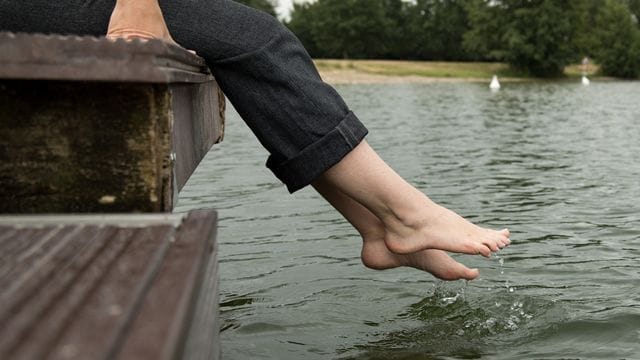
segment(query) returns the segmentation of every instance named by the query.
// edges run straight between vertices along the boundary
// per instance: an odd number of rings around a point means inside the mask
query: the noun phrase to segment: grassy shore
[[[347,60],[319,59],[314,61],[325,81],[333,83],[416,82],[451,81],[486,81],[494,75],[498,75],[503,81],[520,81],[537,80],[526,74],[515,71],[506,64],[502,63],[472,62],[448,62],[414,61],[376,60]],[[579,65],[571,65],[564,70],[567,77],[577,77],[581,75],[581,69]],[[592,66],[592,74],[596,69]]]

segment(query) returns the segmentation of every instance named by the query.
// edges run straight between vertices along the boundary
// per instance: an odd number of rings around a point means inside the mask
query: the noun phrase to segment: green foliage
[[[243,4],[266,12],[273,16],[276,16],[275,8],[274,4],[272,0],[235,0],[235,1]]]
[[[320,0],[314,4],[313,13],[317,16],[315,24],[312,28],[313,38],[318,47],[323,49],[329,57],[350,58],[375,58],[386,52],[385,31],[391,24],[385,13],[385,8],[382,1],[361,0]]]
[[[462,45],[462,36],[468,29],[464,0],[418,0],[414,3],[401,0],[318,0],[312,3],[295,4],[291,16],[291,20],[286,24],[301,40],[312,55],[324,57],[353,58],[391,58],[462,60],[470,59]]]
[[[467,12],[464,6],[465,0],[451,0],[447,1],[431,0],[417,0],[414,6],[408,8],[407,25],[410,38],[414,40],[407,43],[410,52],[415,58],[434,60],[465,60],[470,58],[463,46],[463,34],[469,30]]]
[[[508,63],[514,71],[544,77],[561,76],[566,66],[588,56],[601,63],[606,74],[629,77],[637,72],[636,59],[640,59],[638,40],[638,20],[640,16],[640,0],[375,0],[317,0],[311,3],[295,4],[290,21],[286,24],[301,40],[312,56],[325,58],[446,60],[451,61],[499,61]]]
[[[602,74],[613,76],[627,78],[637,78],[640,74],[640,30],[638,26],[636,18],[632,15],[628,6],[624,3],[612,0],[607,0],[596,18],[596,34],[599,45],[597,49],[596,56],[601,68]]]
[[[317,8],[310,3],[294,3],[292,12],[291,13],[291,19],[285,24],[299,39],[302,42],[306,49],[312,57],[328,57],[326,53],[320,49],[316,43],[314,36],[314,27],[316,23],[317,16],[314,11]]]
[[[574,36],[573,43],[575,47],[576,53],[583,57],[585,56],[594,57],[597,49],[599,45],[596,34],[596,17],[599,11],[604,5],[605,0],[582,0],[575,3],[576,11],[576,15],[573,22],[574,32]]]
[[[382,0],[382,5],[387,22],[382,39],[385,42],[384,51],[379,57],[395,59],[412,58],[412,53],[406,47],[407,39],[410,36],[407,31],[407,20],[409,15],[407,3],[401,0]]]
[[[575,46],[573,42],[574,28],[571,23],[576,17],[577,12],[575,6],[579,1],[561,3],[555,0],[514,0],[488,1],[474,0],[467,5],[469,14],[471,29],[465,36],[465,45],[470,52],[483,53],[489,58],[507,62],[515,68],[524,70],[534,75],[546,77],[561,75],[565,66],[576,59]]]
[[[507,23],[507,17],[503,16],[503,9],[499,6],[490,6],[485,0],[469,0],[466,6],[470,28],[464,35],[463,45],[467,51],[475,55],[475,58],[479,60],[500,60],[505,58],[506,54],[501,34]]]
[[[628,7],[628,8],[631,13],[635,18],[636,23],[640,20],[640,0],[628,0],[624,1]]]

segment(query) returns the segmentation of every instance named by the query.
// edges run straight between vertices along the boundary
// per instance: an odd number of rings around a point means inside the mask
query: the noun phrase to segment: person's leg
[[[425,195],[406,182],[382,160],[366,141],[362,141],[359,145],[337,164],[321,175],[318,181],[336,188],[368,209],[383,223],[385,230],[385,245],[393,252],[399,254],[413,253],[425,249],[435,249],[468,254],[480,254],[487,256],[510,243],[508,230],[496,231],[479,227],[469,222],[455,213],[433,202]]]
[[[332,87],[322,81],[309,55],[296,37],[274,17],[229,0],[160,0],[159,4],[172,38],[183,47],[195,51],[205,59],[224,93],[270,155],[266,164],[291,192],[301,189],[340,160],[365,137],[367,130]],[[116,1],[61,0],[57,1],[41,0],[0,0],[0,31],[31,32],[105,36]]]
[[[475,279],[479,274],[478,269],[470,269],[452,259],[445,251],[432,249],[419,251],[411,254],[402,255],[391,253],[385,243],[386,230],[382,222],[373,214],[357,202],[353,200],[322,178],[313,183],[314,188],[335,208],[349,221],[360,234],[363,240],[361,258],[364,265],[372,269],[381,270],[404,266],[411,267],[428,272],[436,277],[444,280]]]
[[[365,141],[352,151],[366,133],[357,120],[349,116],[346,106],[330,87],[322,83],[302,46],[289,32],[267,21],[264,27],[272,32],[273,38],[280,41],[268,41],[273,47],[266,46],[256,53],[249,51],[252,56],[241,55],[213,61],[215,70],[218,66],[223,86],[226,82],[232,102],[241,101],[240,111],[261,141],[271,151],[270,166],[283,181],[291,183],[299,182],[300,169],[316,177],[348,153],[347,157],[321,176],[369,209],[382,220],[387,230],[384,237],[386,246],[393,252],[403,254],[429,249],[440,249],[471,254],[479,253],[486,256],[509,243],[508,231],[497,232],[475,226],[454,213],[437,205],[403,180],[377,156]],[[191,29],[183,29],[186,19],[175,19],[174,3],[168,0],[163,1],[171,27],[190,46],[197,43],[190,44],[188,33]],[[244,104],[244,100],[256,101],[245,95],[258,85],[255,76],[264,76],[271,71],[271,79],[256,96],[275,105],[284,101],[284,105],[263,107],[259,104]],[[228,14],[244,14],[248,17],[256,17],[257,12],[237,6],[217,7],[218,12],[229,10]],[[148,7],[157,13],[156,0],[134,0],[138,7],[149,1]],[[118,0],[114,16],[120,7],[125,8],[133,0]],[[342,129],[336,121],[342,114],[348,122]],[[257,118],[267,115],[269,119],[281,119],[270,123]],[[256,68],[265,67],[262,74],[250,72]],[[271,113],[250,111],[262,107]],[[158,26],[156,30],[162,33],[167,28]],[[330,138],[330,132],[336,133],[337,140]],[[227,83],[227,77],[231,78],[236,83]],[[235,89],[243,91],[238,98]],[[256,119],[261,123],[251,126]],[[133,12],[138,9],[130,5]],[[249,61],[243,64],[245,56]],[[287,96],[294,101],[286,101]],[[332,149],[324,156],[327,149]],[[284,164],[284,171],[279,168]],[[341,147],[338,151],[330,151]]]
[[[57,1],[45,0],[2,0],[0,4],[0,31],[22,32],[50,34],[104,36],[107,30],[109,19],[115,4],[115,0],[88,1],[84,0],[61,0]]]
[[[474,226],[450,211],[438,206],[399,177],[363,141],[367,130],[349,109],[335,90],[321,80],[310,58],[295,36],[271,16],[227,0],[193,0],[188,2],[177,0],[161,0],[160,4],[172,36],[184,47],[195,50],[206,59],[224,92],[270,154],[267,165],[287,186],[292,193],[322,176],[331,184],[363,205],[381,219],[388,231],[384,241],[389,249],[397,253],[408,253],[431,248],[467,253],[480,253],[486,256],[501,245],[508,244],[508,231],[496,232]],[[94,1],[71,0],[59,1],[31,0],[0,1],[0,30],[88,35],[104,35],[116,0]]]

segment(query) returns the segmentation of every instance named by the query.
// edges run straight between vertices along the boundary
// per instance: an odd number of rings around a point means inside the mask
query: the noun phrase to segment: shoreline
[[[324,82],[336,85],[349,84],[385,84],[428,83],[489,83],[492,78],[466,77],[437,77],[414,75],[387,75],[375,74],[350,70],[319,70],[320,75]],[[500,79],[501,82],[528,82],[537,81],[537,79],[502,77]]]
[[[573,81],[581,77],[580,65],[569,65],[565,70],[565,77],[554,79],[548,79],[532,77],[516,73],[503,63],[453,62],[418,61],[390,60],[352,60],[330,59],[313,59],[324,82],[336,85],[341,84],[389,84],[412,83],[489,83],[493,75],[497,74],[502,82],[508,83],[521,82],[556,81]],[[616,79],[594,75],[598,68],[593,66],[588,76],[592,80],[596,78],[600,81],[608,81]]]

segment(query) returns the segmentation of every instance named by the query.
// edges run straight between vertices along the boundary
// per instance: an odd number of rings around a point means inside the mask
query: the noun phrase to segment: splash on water
[[[366,358],[371,354],[375,354],[375,358],[413,358],[411,354],[444,355],[467,358],[476,358],[486,354],[495,354],[503,345],[512,345],[521,341],[530,341],[532,337],[541,336],[565,317],[565,312],[558,303],[518,293],[505,274],[505,257],[496,254],[499,286],[469,286],[469,282],[437,282],[421,301],[410,306],[407,312],[401,315],[398,320],[405,324],[413,320],[417,325],[413,328],[384,334],[382,339],[366,345],[356,347],[366,351],[356,358]]]
[[[380,334],[381,338],[365,345],[356,345],[363,353],[351,358],[368,359],[370,354],[375,354],[374,358],[397,359],[413,358],[413,354],[422,356],[443,355],[466,358],[475,358],[487,354],[494,354],[500,347],[508,344],[512,345],[524,339],[529,341],[534,337],[547,332],[564,317],[564,310],[556,303],[538,298],[519,295],[513,292],[505,292],[500,288],[496,291],[489,293],[485,291],[475,292],[465,284],[440,282],[432,288],[424,299],[410,306],[407,312],[401,315],[397,321],[402,321],[404,330]],[[410,323],[414,324],[410,329],[405,326]]]

